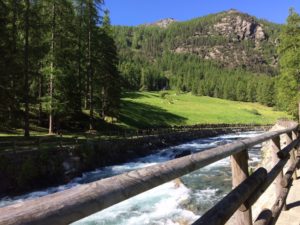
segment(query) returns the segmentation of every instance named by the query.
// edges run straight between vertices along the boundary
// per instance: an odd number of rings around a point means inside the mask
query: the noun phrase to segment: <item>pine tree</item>
[[[7,63],[10,59],[9,42],[9,35],[7,27],[9,22],[8,19],[8,13],[9,9],[7,4],[6,4],[2,1],[0,1],[0,15],[1,13],[0,22],[0,50],[1,54],[0,67],[0,103],[1,101],[0,108],[0,123],[5,124],[6,124],[6,118],[9,107],[9,95],[9,81],[8,77],[9,73],[9,69]]]
[[[100,29],[102,44],[101,48],[102,50],[102,62],[99,73],[102,73],[102,114],[103,119],[107,116],[114,117],[118,117],[119,109],[121,88],[119,72],[117,67],[118,65],[118,58],[116,46],[113,37],[113,32],[111,27],[109,15],[109,11],[106,10],[103,20],[103,24]]]
[[[279,64],[280,62],[280,75],[277,82],[277,106],[281,109],[286,110],[292,114],[296,116],[297,114],[297,104],[299,100],[300,80],[300,70],[299,72],[300,64],[300,16],[291,8],[289,16],[287,20],[287,24],[283,26],[280,36],[280,44],[278,48],[278,52],[280,57]]]
[[[24,124],[24,135],[25,137],[29,137],[30,133],[29,132],[29,32],[30,26],[29,22],[30,10],[30,2],[29,0],[25,0],[25,16],[24,20],[25,22],[24,31],[25,35],[24,54],[24,97],[25,105]]]

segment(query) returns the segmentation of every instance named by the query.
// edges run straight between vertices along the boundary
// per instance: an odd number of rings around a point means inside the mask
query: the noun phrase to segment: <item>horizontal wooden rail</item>
[[[288,158],[285,159],[280,161],[279,161],[276,166],[272,168],[272,169],[268,174],[265,180],[264,181],[252,195],[250,195],[248,199],[241,205],[239,210],[244,211],[248,210],[258,199],[272,183],[278,175],[281,172],[288,160]]]
[[[270,220],[271,222],[272,216],[272,211],[268,209],[264,209],[259,215],[258,217],[255,221],[254,225],[265,225],[269,224]]]
[[[293,149],[299,146],[300,140],[300,139],[297,139],[295,140],[290,144],[287,146],[282,150],[277,153],[278,157],[281,159],[283,159],[287,157]]]
[[[287,187],[283,188],[280,194],[276,200],[274,205],[273,206],[271,210],[272,214],[272,218],[268,225],[275,225],[283,208],[285,207],[285,203],[289,192],[291,187],[291,182],[292,184],[291,180],[289,184]]]
[[[58,225],[71,223],[115,204],[167,182],[184,175],[222,159],[245,150],[267,140],[278,137],[279,135],[296,130],[296,125],[289,128],[277,131],[268,132],[253,138],[246,139],[233,142],[233,143],[211,149],[156,165],[133,171],[109,178],[83,185],[67,190],[32,200],[26,201],[9,206],[0,208],[0,224],[3,225],[37,224],[50,225],[54,224]],[[245,190],[247,194],[243,197],[239,199],[238,204],[228,209],[226,218],[228,218],[235,208],[240,206],[253,192],[257,187],[253,182],[254,180],[261,184],[261,178],[266,176],[261,168],[242,184],[237,187],[238,190]],[[235,202],[236,198],[233,194],[227,197]],[[255,174],[261,173],[258,179]]]
[[[223,225],[240,206],[255,190],[263,181],[267,177],[267,172],[264,168],[260,168],[254,172],[251,176],[244,181],[234,189],[225,197],[199,219],[192,225]]]
[[[296,163],[295,161],[291,166],[290,166],[285,175],[281,183],[281,184],[283,187],[287,187],[289,185],[290,181],[291,180],[294,173],[297,167],[298,164],[299,166],[300,162],[300,157],[297,157]]]

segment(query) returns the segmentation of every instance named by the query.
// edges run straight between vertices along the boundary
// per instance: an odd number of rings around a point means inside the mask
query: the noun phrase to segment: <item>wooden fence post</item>
[[[296,160],[295,155],[295,149],[293,149],[290,153],[290,160],[288,162],[288,167],[289,167],[293,164],[294,164]],[[289,133],[288,133],[284,136],[286,136],[286,145],[284,147],[292,143],[294,134],[291,132]],[[296,179],[297,179],[296,169],[293,175],[293,178]]]
[[[296,130],[292,132],[292,139],[295,140],[298,138],[300,138],[298,130]],[[299,147],[296,147],[294,151],[295,159],[298,155],[298,151]]]
[[[271,139],[272,157],[272,165],[274,166],[278,163],[280,159],[278,157],[277,152],[281,150],[280,145],[280,136]],[[283,171],[281,171],[278,175],[274,182],[275,186],[276,199],[277,198],[278,198],[281,192],[282,188],[281,183],[283,179]]]
[[[300,125],[300,102],[298,102],[298,122]]]
[[[242,182],[248,177],[249,177],[248,164],[248,152],[249,151],[245,150],[243,151],[238,153],[231,156],[231,160],[232,178],[232,185],[234,189],[237,186]],[[242,212],[242,211],[237,210],[233,216],[234,221],[234,225],[252,225],[252,214],[251,207],[246,211]]]

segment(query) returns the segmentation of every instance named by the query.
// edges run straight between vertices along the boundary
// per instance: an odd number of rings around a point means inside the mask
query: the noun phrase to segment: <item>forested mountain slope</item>
[[[259,102],[269,105],[274,105],[274,77],[278,72],[278,68],[276,48],[280,29],[280,25],[271,23],[234,10],[230,10],[183,22],[178,22],[173,19],[162,20],[156,23],[132,27],[126,27],[120,26],[114,27],[115,38],[118,48],[120,60],[120,70],[126,81],[126,85],[129,89],[158,90],[168,88],[186,91],[191,91],[195,94],[244,101]]]

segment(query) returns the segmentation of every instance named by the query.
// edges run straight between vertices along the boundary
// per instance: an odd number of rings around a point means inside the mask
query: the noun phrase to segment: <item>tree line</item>
[[[272,58],[277,51],[273,43],[278,35],[279,30],[279,26],[265,21],[258,21],[265,25],[265,30],[269,33],[268,41],[260,42],[260,49],[255,48],[255,40],[248,40],[236,41],[231,37],[226,37],[213,32],[212,28],[224,15],[220,13],[190,20],[186,22],[174,23],[165,29],[155,26],[146,26],[130,27],[118,26],[114,27],[114,36],[118,49],[120,60],[119,69],[125,81],[125,87],[130,90],[145,90],[154,91],[166,89],[174,89],[180,91],[189,91],[196,95],[203,95],[232,100],[252,102],[259,102],[266,105],[271,106],[275,105],[274,95],[275,91],[275,76],[278,72],[277,67],[273,66],[268,60]],[[235,49],[229,49],[225,51],[229,58],[233,51],[238,52],[247,52],[251,57],[247,59],[248,65],[228,67],[219,61],[205,59],[197,49],[201,48],[204,52],[217,46],[222,46],[227,49],[229,43]],[[255,58],[257,54],[263,54],[266,62],[257,62]],[[190,48],[190,52],[180,52],[180,48]]]
[[[195,52],[187,53],[174,51],[181,46],[189,46],[193,48],[201,47],[210,48],[217,45],[226,46],[231,40],[225,37],[211,33],[210,27],[224,15],[215,14],[185,22],[171,24],[168,28],[164,29],[155,26],[123,27],[125,26],[114,27],[116,41],[120,58],[119,68],[125,81],[125,87],[130,90],[145,90],[154,91],[168,89],[174,89],[180,91],[189,91],[196,95],[202,95],[239,101],[258,102],[268,106],[273,106],[277,109],[287,111],[292,115],[297,116],[298,110],[297,104],[300,100],[299,92],[300,88],[300,48],[300,16],[292,9],[285,25],[279,25],[261,20],[257,21],[264,25],[264,30],[268,36],[268,40],[260,43],[259,51],[263,54],[266,64],[258,62],[249,58],[251,68],[245,67],[227,67],[218,62],[204,59]],[[253,40],[245,40],[232,43],[240,52],[244,51],[254,55],[258,51]],[[274,64],[278,59],[279,65]],[[206,36],[209,31],[211,36]]]
[[[118,117],[120,94],[120,76],[118,70],[118,58],[108,11],[104,9],[104,4],[102,0],[0,0],[0,88],[0,121],[2,125],[16,127],[21,123],[24,128],[25,136],[29,136],[29,126],[32,121],[49,128],[49,133],[53,133],[55,128],[59,127],[62,121],[74,121],[88,117],[89,129],[93,129],[95,117]]]
[[[170,89],[185,92],[192,92],[194,95],[214,97],[237,101],[252,102],[258,102],[270,106],[274,106],[275,78],[265,74],[255,74],[241,68],[233,70],[224,68],[213,61],[203,60],[196,56],[189,54],[176,54],[169,52],[159,57],[154,61],[150,62],[136,57],[132,60],[121,60],[120,69],[125,80],[125,86],[130,90],[139,90],[156,91]]]

